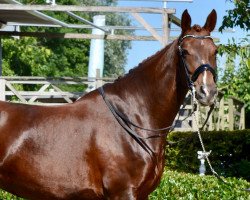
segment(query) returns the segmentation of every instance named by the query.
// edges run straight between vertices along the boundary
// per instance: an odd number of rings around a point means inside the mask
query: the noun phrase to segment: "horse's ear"
[[[191,18],[187,10],[187,8],[183,13],[181,19],[181,25],[182,33],[186,32],[188,30],[191,28]]]
[[[216,24],[217,18],[217,14],[215,10],[213,9],[209,15],[208,16],[205,24],[203,28],[209,31],[210,32],[212,32],[214,29]]]

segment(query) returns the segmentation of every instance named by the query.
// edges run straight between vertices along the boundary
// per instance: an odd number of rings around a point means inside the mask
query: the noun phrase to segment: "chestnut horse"
[[[160,51],[140,64],[123,77],[118,79],[114,83],[104,85],[102,89],[90,92],[72,104],[51,107],[17,104],[5,102],[0,102],[0,188],[24,198],[31,199],[72,199],[76,200],[85,199],[89,200],[94,199],[147,199],[149,194],[154,190],[159,183],[164,167],[164,152],[166,141],[164,137],[155,137],[144,139],[156,133],[152,131],[141,129],[130,124],[131,122],[148,129],[159,129],[171,126],[188,90],[188,85],[195,85],[197,100],[203,105],[212,105],[216,94],[215,71],[216,63],[216,47],[209,33],[214,29],[216,22],[216,14],[215,9],[210,13],[204,26],[195,25],[191,27],[191,18],[187,11],[182,14],[181,26],[182,31],[180,37]],[[118,119],[112,111],[119,111],[124,117]],[[165,135],[166,131],[160,129],[157,134]],[[134,131],[129,132],[126,128]],[[120,121],[124,122],[122,127]]]

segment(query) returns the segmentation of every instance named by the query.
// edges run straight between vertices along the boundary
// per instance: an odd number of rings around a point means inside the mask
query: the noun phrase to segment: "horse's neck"
[[[128,74],[124,77],[116,81],[114,84],[104,87],[104,89],[110,101],[118,110],[126,115],[129,120],[142,127],[152,129],[156,129],[171,126],[178,111],[180,106],[183,101],[187,91],[187,87],[183,87],[183,81],[183,74],[180,69],[178,51],[175,42],[142,63]],[[165,138],[163,136],[162,138],[146,140],[146,142],[155,153],[159,159],[163,162],[164,156],[164,149],[166,142]],[[147,131],[136,129],[136,132],[143,137],[147,137],[156,134],[155,132]]]
[[[149,126],[154,129],[169,126],[171,125],[188,90],[181,84],[181,70],[178,69],[179,65],[179,59],[177,53],[176,41],[170,45],[142,63],[130,73],[117,83],[116,89],[120,94],[126,108],[124,109],[128,117],[135,117],[138,122],[143,126]],[[119,107],[124,108],[122,105]],[[146,121],[146,124],[142,123]]]

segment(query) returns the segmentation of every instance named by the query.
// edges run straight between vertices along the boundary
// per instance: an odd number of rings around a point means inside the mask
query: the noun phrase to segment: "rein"
[[[132,126],[142,130],[154,132],[165,131],[169,130],[175,127],[173,125],[166,127],[158,129],[151,129],[142,127],[129,120],[127,116],[126,116],[118,110],[108,101],[104,92],[104,91],[103,87],[99,87],[98,90],[101,95],[102,96],[104,101],[112,113],[115,117],[116,119],[119,123],[122,122],[122,127],[126,129],[126,131],[128,127],[131,131],[132,130],[129,126],[129,125],[133,125]],[[137,137],[138,138],[143,139],[147,139],[159,137],[165,137],[167,133],[159,134],[152,135],[147,137],[142,137],[138,135],[138,134],[133,131],[133,135]]]
[[[119,123],[129,134],[138,139],[147,139],[161,137],[165,137],[168,133],[169,132],[155,134],[147,137],[143,137],[138,135],[135,131],[131,129],[131,126],[145,131],[155,132],[166,131],[171,131],[173,130],[175,126],[173,125],[167,127],[156,129],[151,129],[142,127],[136,124],[129,120],[127,116],[126,116],[118,110],[107,100],[103,87],[99,87],[98,90],[102,97],[105,103],[108,107],[116,119]],[[216,79],[216,73],[214,69],[208,64],[204,64],[199,66],[195,71],[190,80],[190,75],[187,64],[186,65],[185,59],[183,56],[183,51],[181,47],[181,42],[186,38],[190,37],[198,39],[204,39],[208,38],[212,39],[212,37],[210,36],[202,36],[190,35],[186,35],[179,39],[178,46],[180,54],[184,67],[188,84],[188,86],[191,92],[191,94],[194,98],[194,83],[197,79],[199,75],[203,72],[207,70],[211,72],[213,75],[215,81]],[[204,127],[212,111],[210,108],[209,114],[203,126]],[[180,121],[184,121],[187,117],[184,119]],[[194,114],[193,113],[192,111],[190,115]],[[179,109],[183,109],[183,106],[182,108]]]

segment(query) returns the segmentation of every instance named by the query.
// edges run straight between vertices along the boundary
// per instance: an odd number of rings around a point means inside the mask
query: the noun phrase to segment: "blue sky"
[[[187,8],[192,19],[192,24],[198,24],[203,26],[208,15],[214,8],[217,12],[217,21],[216,30],[220,27],[224,15],[226,15],[226,10],[231,9],[235,6],[228,1],[224,0],[193,0],[193,3],[181,2],[168,2],[166,7],[176,9],[176,13],[175,15],[179,18],[181,18],[182,12]],[[126,67],[125,66],[126,71],[138,65],[142,61],[156,52],[162,48],[163,48],[159,42],[153,41],[136,41],[132,43],[132,49],[128,53],[128,61]],[[214,31],[211,35],[220,39],[220,43],[224,44],[228,42],[228,39],[231,39],[233,36],[238,41],[245,36],[246,36],[246,32],[244,32],[238,28],[234,28],[234,32],[226,32],[222,33]],[[146,0],[142,2],[130,1],[117,1],[119,2],[118,6],[124,6],[147,7],[154,7],[163,8],[163,2],[151,2]],[[161,27],[162,21],[160,15],[142,14],[142,15],[152,27]],[[180,33],[180,31],[171,31],[169,36],[178,36]],[[146,35],[150,35],[145,31],[137,32]],[[133,25],[139,25],[134,19],[133,21]],[[218,65],[224,65],[221,61]],[[178,27],[172,26],[173,29]]]

